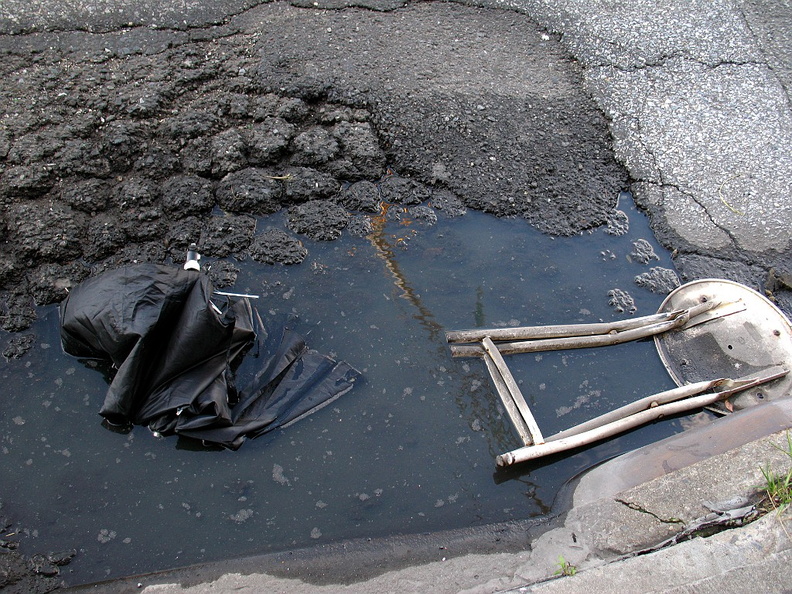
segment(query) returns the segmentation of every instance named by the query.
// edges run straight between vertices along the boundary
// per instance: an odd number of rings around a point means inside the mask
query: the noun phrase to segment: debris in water
[[[420,221],[430,226],[436,224],[438,219],[437,215],[433,209],[424,205],[419,205],[409,209],[409,213],[414,220]]]
[[[217,295],[208,276],[197,271],[152,264],[126,266],[89,279],[74,288],[61,305],[61,338],[64,350],[74,356],[111,360],[116,369],[100,412],[112,426],[147,425],[153,432],[164,435],[177,434],[237,450],[247,437],[253,438],[302,418],[348,391],[360,373],[348,365],[309,349],[302,338],[283,324],[265,325],[246,295]],[[238,392],[232,377],[236,375],[237,385],[248,385]],[[248,378],[241,376],[246,362]]]
[[[648,264],[650,260],[660,260],[659,256],[654,251],[650,243],[644,239],[639,239],[633,243],[633,250],[630,254],[630,257],[635,260],[644,265]]]
[[[241,509],[235,514],[229,515],[229,519],[239,524],[240,524],[246,521],[251,517],[252,517],[254,513],[252,509]]]
[[[637,311],[637,307],[635,306],[633,298],[626,292],[618,288],[614,288],[608,292],[609,301],[609,305],[613,307],[618,313],[626,312],[632,314]]]
[[[636,276],[634,282],[639,286],[648,289],[654,293],[666,295],[681,285],[681,282],[677,274],[673,270],[661,267],[652,267],[650,271]]]
[[[616,209],[607,214],[607,227],[605,232],[610,235],[619,236],[627,234],[629,231],[629,219],[626,212]]]
[[[35,336],[32,334],[27,334],[25,335],[15,336],[8,340],[7,344],[3,351],[3,356],[6,360],[17,359],[21,358],[25,353],[31,349],[35,342]]]
[[[280,484],[291,486],[291,483],[287,477],[285,477],[283,467],[277,464],[274,464],[272,474],[273,479]]]

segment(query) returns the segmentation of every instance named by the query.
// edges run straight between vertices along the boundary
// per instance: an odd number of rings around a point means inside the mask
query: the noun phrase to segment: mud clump
[[[224,258],[230,255],[243,253],[250,245],[254,238],[256,227],[256,218],[246,215],[221,214],[209,217],[200,232],[200,239],[199,244],[203,253],[208,256],[218,258]],[[195,226],[201,226],[200,221]]]
[[[629,219],[626,213],[621,210],[615,209],[608,213],[606,222],[607,224],[606,233],[616,236],[622,236],[629,232]]]
[[[64,587],[65,583],[60,577],[60,568],[68,565],[78,553],[74,550],[46,553],[36,553],[29,556],[21,553],[19,537],[24,535],[26,531],[14,526],[8,518],[0,516],[0,531],[4,536],[0,541],[0,590],[6,592],[45,593]],[[8,534],[13,537],[8,539]]]
[[[653,249],[650,243],[644,239],[639,239],[633,243],[633,249],[630,254],[631,259],[645,265],[649,263],[652,260],[659,260],[659,258]]]
[[[6,345],[2,353],[6,361],[19,358],[27,352],[35,343],[35,335],[31,334],[19,334],[12,337],[11,338]]]
[[[254,260],[269,264],[299,264],[304,260],[308,252],[300,240],[278,229],[271,229],[256,237],[250,248],[250,254]]]
[[[44,201],[13,204],[7,211],[8,236],[16,249],[14,254],[8,254],[9,258],[18,262],[22,265],[40,262],[65,262],[79,258],[82,254],[82,240],[86,224],[84,216],[65,205],[57,203],[50,204]],[[21,262],[16,258],[22,258]]]
[[[216,189],[217,206],[229,212],[246,213],[257,215],[264,215],[274,213],[281,209],[280,200],[282,189],[282,185],[273,172],[257,168],[247,168],[240,171],[230,173],[219,182]]]
[[[608,292],[609,304],[617,313],[627,313],[631,315],[637,311],[637,308],[631,295],[622,289],[614,288]]]
[[[289,228],[298,233],[302,233],[313,239],[326,241],[337,239],[347,225],[349,218],[349,213],[342,207],[326,200],[314,200],[289,209],[288,222]]]
[[[680,280],[677,274],[671,269],[660,267],[653,267],[647,272],[636,276],[634,282],[640,287],[645,288],[657,294],[665,295],[669,293],[680,286]]]
[[[380,191],[385,201],[389,203],[409,205],[417,205],[430,198],[430,191],[424,186],[410,179],[395,177],[389,177],[380,186]]]
[[[381,196],[379,187],[375,184],[368,181],[361,181],[350,185],[341,191],[340,198],[340,203],[345,207],[351,210],[355,210],[370,213],[378,213],[380,209]]]

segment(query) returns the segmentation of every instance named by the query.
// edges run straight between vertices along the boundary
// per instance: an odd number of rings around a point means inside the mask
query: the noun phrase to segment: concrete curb
[[[787,446],[785,430],[791,426],[792,401],[786,399],[720,420],[696,431],[682,434],[624,455],[597,468],[583,477],[574,494],[574,507],[567,515],[563,528],[556,529],[556,543],[565,560],[581,570],[575,576],[519,588],[526,592],[562,592],[673,591],[678,588],[695,589],[695,584],[719,585],[739,574],[741,580],[749,579],[754,591],[774,591],[777,585],[786,583],[773,568],[781,569],[791,553],[792,541],[784,524],[788,517],[771,514],[743,527],[726,530],[708,538],[697,538],[641,556],[624,557],[662,542],[710,511],[706,504],[748,497],[758,492],[763,482],[762,468],[768,467],[777,472],[788,472],[792,461],[781,449]],[[570,537],[565,544],[557,537],[563,529]],[[730,582],[729,591],[741,591],[736,582]],[[645,476],[657,473],[659,468],[662,473],[644,482]],[[774,432],[762,433],[769,427],[776,427]],[[631,481],[639,484],[622,488]]]
[[[792,545],[787,526],[791,515],[774,513],[765,516],[753,523],[739,529],[725,531],[705,539],[697,538],[657,552],[580,572],[573,576],[546,582],[516,591],[552,594],[586,592],[590,594],[629,592],[664,592],[668,593],[700,591],[741,592],[771,592],[786,591],[789,584],[788,565],[792,557]]]

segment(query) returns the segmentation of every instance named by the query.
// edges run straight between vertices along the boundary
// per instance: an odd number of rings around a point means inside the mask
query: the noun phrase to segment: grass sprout
[[[574,576],[577,572],[577,568],[573,565],[564,559],[563,555],[559,555],[557,564],[559,568],[554,572],[554,575],[565,576]]]
[[[774,472],[767,463],[761,470],[765,483],[762,487],[766,493],[771,504],[779,513],[785,510],[792,502],[792,468],[784,473]],[[786,438],[787,442],[785,447],[776,445],[775,447],[786,454],[788,458],[792,461],[792,434],[787,431]]]

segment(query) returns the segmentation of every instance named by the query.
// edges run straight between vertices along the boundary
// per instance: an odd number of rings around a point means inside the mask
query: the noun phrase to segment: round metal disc
[[[695,382],[721,378],[737,379],[777,366],[792,371],[792,325],[783,313],[764,296],[739,283],[717,279],[707,279],[688,283],[677,288],[666,297],[657,313],[665,313],[714,300],[722,305],[695,319],[685,327],[654,336],[655,344],[664,365],[675,382],[680,386]],[[730,400],[736,410],[792,394],[792,372],[786,376],[738,394]],[[715,317],[719,311],[734,311],[721,317]],[[697,324],[703,317],[706,321]]]

